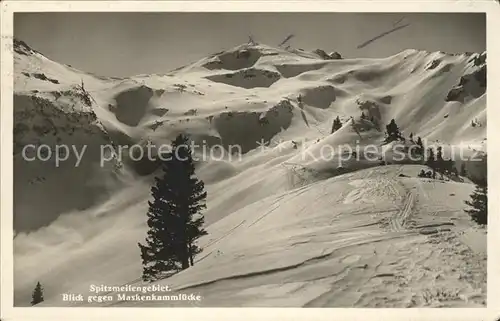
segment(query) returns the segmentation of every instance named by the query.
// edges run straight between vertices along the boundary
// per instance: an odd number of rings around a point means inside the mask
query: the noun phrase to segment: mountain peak
[[[37,53],[41,54],[39,52],[33,49],[25,42],[19,39],[15,38],[14,38],[13,42],[14,50],[17,53],[23,55],[29,55]]]

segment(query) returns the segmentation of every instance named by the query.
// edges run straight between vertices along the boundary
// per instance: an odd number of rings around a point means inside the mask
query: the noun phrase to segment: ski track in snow
[[[411,214],[414,206],[415,201],[414,198],[414,194],[410,191],[408,191],[404,197],[404,201],[402,206],[400,210],[396,215],[391,218],[391,226],[392,230],[396,231],[400,231],[404,230],[404,227],[407,220]]]
[[[258,278],[263,278],[256,287],[271,286],[264,281],[272,277],[275,281],[288,279],[293,275],[308,274],[307,270],[313,270],[319,266],[343,266],[339,271],[321,274],[301,280],[292,293],[300,294],[319,282],[326,285],[324,291],[301,303],[304,307],[327,306],[344,306],[375,307],[398,306],[402,304],[406,307],[429,305],[438,306],[459,306],[464,301],[482,305],[480,292],[471,295],[463,294],[460,290],[440,288],[441,281],[450,278],[450,271],[454,271],[460,277],[464,270],[462,261],[465,247],[453,236],[445,233],[438,234],[439,242],[428,243],[427,238],[418,233],[418,229],[451,225],[447,223],[422,225],[410,230],[404,226],[414,212],[416,204],[415,195],[406,188],[397,178],[391,179],[377,178],[374,190],[383,190],[391,196],[405,191],[399,211],[390,210],[390,230],[385,233],[367,237],[319,254],[297,263],[270,269],[258,269],[253,272],[228,276],[193,284],[175,290],[184,293],[196,292],[204,295],[215,294],[224,287],[232,288],[237,295],[231,299],[246,306],[252,306],[252,300],[238,302],[238,292],[245,292],[245,284]],[[448,254],[440,244],[450,236],[457,248],[454,252]],[[276,298],[269,302],[262,300],[255,304],[259,306],[271,306],[273,302],[285,303]],[[431,261],[443,262],[443,256],[454,259],[442,265],[434,264],[428,266]],[[252,226],[280,206],[274,207],[247,227]],[[328,193],[321,193],[309,206],[323,198],[328,197]],[[375,223],[357,226],[358,229],[379,224]],[[436,288],[418,286],[435,283]],[[273,204],[287,201],[280,197]],[[380,211],[374,210],[368,213],[381,215]],[[422,292],[416,293],[410,290],[420,288]],[[360,211],[351,214],[361,215]],[[401,239],[400,243],[392,242]],[[371,173],[365,177],[372,177]],[[256,286],[252,281],[252,287]]]

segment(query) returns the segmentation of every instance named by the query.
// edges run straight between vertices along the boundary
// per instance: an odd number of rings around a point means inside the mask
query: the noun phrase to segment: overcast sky
[[[296,36],[289,42],[293,47],[308,50],[320,48],[328,52],[337,50],[343,57],[385,57],[410,48],[432,51],[459,52],[481,52],[486,50],[486,15],[479,13],[106,13],[16,13],[14,21],[14,35],[53,60],[71,65],[76,68],[105,76],[127,76],[151,73],[164,73],[218,51],[233,47],[247,41],[250,34],[259,42],[276,46],[290,33]],[[404,24],[410,25],[393,32],[358,50],[357,46],[378,35]]]

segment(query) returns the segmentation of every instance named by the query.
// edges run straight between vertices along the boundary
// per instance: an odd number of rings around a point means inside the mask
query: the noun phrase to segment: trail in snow
[[[404,229],[404,226],[406,222],[410,215],[411,215],[414,204],[414,196],[412,192],[408,192],[405,197],[405,199],[403,205],[401,209],[395,216],[391,218],[391,228],[395,231],[400,231]]]
[[[373,194],[376,189],[366,190],[363,184],[355,183],[355,189],[362,189],[366,199],[395,195],[403,195],[403,206],[385,212],[370,206],[345,214],[351,218],[362,217],[355,225],[342,227],[341,221],[335,220],[329,225],[319,224],[316,232],[308,233],[305,239],[296,238],[302,233],[294,233],[292,239],[287,242],[288,246],[280,247],[281,252],[289,246],[300,251],[301,247],[316,244],[321,248],[326,235],[332,235],[333,245],[294,263],[263,264],[244,273],[233,271],[229,274],[221,274],[215,278],[207,275],[195,282],[175,282],[176,277],[188,280],[187,276],[177,275],[164,281],[170,285],[177,285],[174,293],[197,293],[206,298],[196,306],[311,306],[403,307],[438,306],[457,307],[466,304],[479,307],[483,304],[485,287],[478,286],[481,278],[478,273],[485,264],[480,255],[475,254],[450,229],[427,235],[420,234],[420,230],[452,225],[444,223],[430,223],[405,227],[406,220],[424,217],[427,209],[409,206],[425,199],[424,194],[413,200],[414,194],[400,194],[403,190],[397,176],[402,171],[407,171],[406,167],[396,166],[392,172],[394,179],[390,180],[377,176],[378,172],[388,172],[385,168],[372,169],[359,176],[377,180],[383,194]],[[310,209],[324,209],[321,205],[332,196],[331,186],[325,182],[301,189],[301,193],[310,193],[317,190],[308,205]],[[253,242],[258,240],[254,237],[250,237],[252,228],[258,230],[266,225],[261,222],[268,217],[262,217],[255,222],[239,226],[241,238],[246,234]],[[378,229],[381,214],[395,222],[391,230]],[[311,224],[317,224],[307,219],[307,212],[303,212],[304,207],[297,207],[295,211],[287,211],[289,220],[299,214]],[[269,204],[287,204],[297,192],[269,200]],[[222,249],[221,259],[228,254],[228,245],[233,242],[229,240]],[[168,302],[168,306],[186,306],[190,303]],[[113,302],[113,306],[125,305],[130,306],[132,302]],[[472,275],[462,262],[471,262]],[[348,202],[363,202],[363,198],[352,199]],[[207,273],[206,267],[200,267],[199,273]],[[339,197],[344,201],[351,192]],[[234,240],[238,233],[233,233],[229,236]],[[248,263],[244,254],[240,259]],[[145,306],[157,306],[150,302]],[[448,248],[448,244],[453,244],[453,248]],[[219,263],[214,268],[220,268]]]

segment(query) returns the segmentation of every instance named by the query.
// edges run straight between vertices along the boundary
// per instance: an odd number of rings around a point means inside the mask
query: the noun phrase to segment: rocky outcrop
[[[145,115],[149,107],[149,102],[155,92],[149,87],[143,85],[138,87],[121,92],[115,97],[116,105],[112,110],[115,114],[118,121],[130,126],[137,126]]]
[[[468,62],[472,65],[468,72],[461,77],[458,84],[453,87],[448,93],[445,99],[446,102],[455,101],[463,103],[466,99],[477,98],[485,94],[487,85],[487,75],[486,52],[485,53],[472,55]]]
[[[276,82],[281,79],[281,75],[274,71],[263,69],[251,68],[246,69],[242,69],[235,72],[223,74],[218,74],[205,77],[208,79],[215,82],[224,83],[232,86],[244,88],[246,89],[262,87],[269,87]]]
[[[238,147],[241,149],[237,152],[245,153],[262,145],[269,143],[273,137],[290,126],[294,115],[292,104],[287,100],[283,100],[264,112],[252,112],[248,111],[242,112],[226,112],[216,116],[213,120],[213,124],[215,128],[220,135],[222,145],[231,152],[233,147]]]
[[[74,210],[85,209],[105,199],[112,186],[117,186],[116,173],[119,168],[119,162],[113,157],[101,165],[103,145],[110,153],[115,149],[106,131],[98,120],[94,111],[78,98],[78,94],[69,90],[64,92],[14,95],[14,200],[14,228],[16,232],[31,231],[51,223],[61,214]],[[72,101],[79,101],[79,106],[72,109]]]
[[[317,49],[313,51],[315,53],[323,59],[326,60],[331,60],[342,59],[341,55],[337,52],[336,51],[329,54],[327,54],[324,50],[320,49]]]
[[[226,52],[218,53],[202,66],[211,70],[221,69],[232,70],[238,70],[244,68],[249,68],[255,65],[255,64],[263,54],[263,52],[257,48],[254,48],[250,46],[246,46],[235,50]]]
[[[329,55],[331,59],[342,59],[342,58],[341,54],[335,51],[333,53],[332,51]]]
[[[13,43],[13,48],[15,53],[23,55],[27,55],[26,56],[31,54],[38,53],[37,51],[28,46],[25,42],[18,39],[14,38]]]

